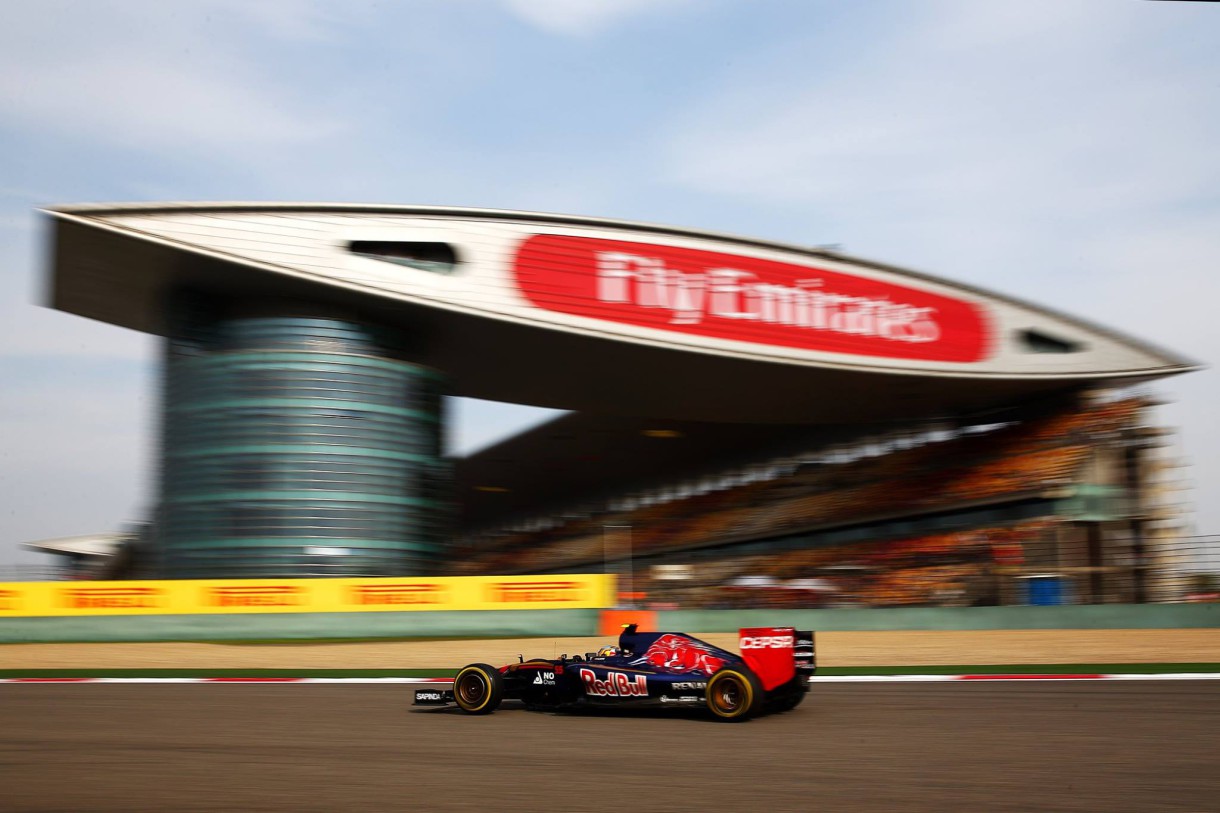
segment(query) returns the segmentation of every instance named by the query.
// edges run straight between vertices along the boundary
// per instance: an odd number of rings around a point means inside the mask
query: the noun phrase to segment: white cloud
[[[1220,125],[1220,109],[1198,105],[1210,95],[1213,77],[1184,78],[1181,70],[1161,64],[1160,55],[1132,49],[1128,24],[1079,14],[1064,25],[1063,4],[1026,4],[1020,6],[1023,25],[1012,31],[1000,25],[1010,14],[1002,4],[953,5],[954,9],[970,8],[975,31],[985,10],[995,10],[994,26],[1009,38],[1005,48],[991,48],[987,40],[949,50],[928,44],[939,39],[926,33],[956,27],[939,19],[877,39],[824,75],[809,75],[769,60],[743,66],[734,86],[692,111],[674,132],[669,149],[674,180],[696,189],[827,208],[850,216],[944,213],[951,208],[983,205],[987,216],[1019,216],[1030,211],[1105,213],[1162,203],[1211,189],[1220,177],[1220,154],[1209,148]]]
[[[219,17],[239,22],[243,20],[278,39],[311,43],[326,41],[334,37],[336,32],[356,21],[365,22],[369,11],[358,1],[335,4],[313,0],[263,0],[253,3],[243,0],[193,0],[188,4],[179,4],[174,15],[191,19],[193,27]],[[148,0],[145,9],[155,12],[165,5],[155,0]]]
[[[312,140],[336,135],[342,128],[336,123],[304,112],[279,108],[273,96],[256,87],[257,80],[227,67],[207,72],[166,66],[154,60],[114,55],[84,64],[70,62],[44,66],[36,76],[18,77],[7,71],[8,79],[0,79],[0,105],[32,124],[63,132],[70,130],[128,148],[159,146],[178,148],[230,147]]]
[[[290,2],[243,4],[223,0],[202,3],[46,3],[9,10],[0,37],[0,121],[132,148],[227,149],[266,143],[305,142],[334,135],[343,129],[322,107],[276,82],[257,61],[257,49],[243,49],[244,34],[255,33],[299,45],[323,38],[326,28],[313,3]]]
[[[587,36],[599,33],[630,18],[658,14],[676,7],[689,4],[689,0],[503,0],[508,10],[530,24],[549,33],[566,36]]]

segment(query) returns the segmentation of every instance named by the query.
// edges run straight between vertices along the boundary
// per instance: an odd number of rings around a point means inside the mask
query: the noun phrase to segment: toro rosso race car
[[[498,668],[482,663],[469,664],[456,674],[451,690],[416,690],[415,705],[453,705],[470,714],[487,714],[496,710],[503,700],[522,700],[528,708],[558,710],[585,706],[702,708],[721,721],[742,721],[758,714],[792,710],[803,700],[816,667],[813,633],[786,627],[740,629],[740,656],[680,632],[638,632],[635,625],[627,625],[619,637],[618,646],[603,647],[599,652],[548,659],[524,660]]]

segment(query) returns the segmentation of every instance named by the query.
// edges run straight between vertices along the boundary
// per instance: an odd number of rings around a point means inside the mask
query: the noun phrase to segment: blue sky
[[[157,345],[151,338],[40,307],[46,225],[33,211],[42,204],[96,201],[171,200],[305,200],[443,204],[555,211],[663,222],[809,244],[826,244],[1052,305],[1215,365],[1220,361],[1220,282],[1220,4],[1094,0],[820,3],[813,0],[460,0],[388,3],[224,0],[40,3],[7,6],[0,38],[0,492],[0,564],[34,559],[15,550],[18,541],[108,530],[143,514],[151,500]],[[1213,369],[1164,382],[1162,420],[1181,429],[1178,453],[1189,462],[1198,532],[1220,533],[1220,433],[1212,416],[1219,389]],[[463,402],[452,443],[466,451],[539,418],[533,410]]]

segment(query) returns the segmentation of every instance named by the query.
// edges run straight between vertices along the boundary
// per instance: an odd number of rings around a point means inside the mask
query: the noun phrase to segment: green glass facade
[[[448,464],[441,456],[443,379],[434,371],[406,361],[403,337],[396,332],[329,315],[232,314],[200,307],[175,310],[165,369],[162,462],[156,538],[157,571],[165,578],[211,578],[414,575],[435,572],[449,530],[452,483]]]

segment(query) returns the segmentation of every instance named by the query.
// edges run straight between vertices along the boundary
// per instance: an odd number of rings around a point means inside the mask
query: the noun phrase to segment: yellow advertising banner
[[[0,617],[115,615],[411,611],[462,610],[595,609],[614,606],[614,576],[581,574],[545,576],[269,579],[217,580],[80,581],[0,583]]]

